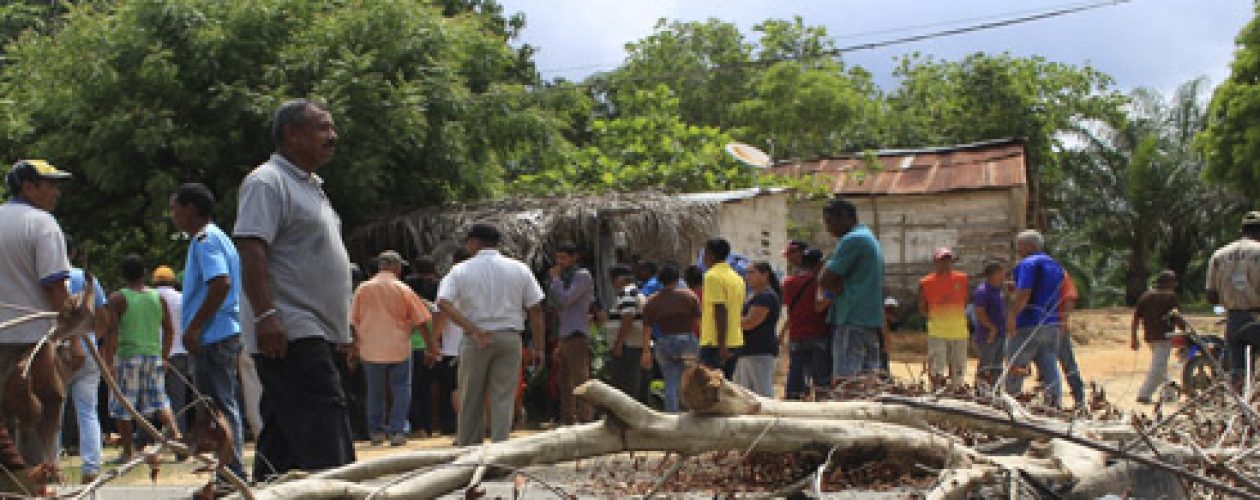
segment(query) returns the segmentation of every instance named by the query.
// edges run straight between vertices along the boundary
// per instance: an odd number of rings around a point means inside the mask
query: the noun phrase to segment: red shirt
[[[819,338],[827,336],[826,311],[820,312],[815,311],[815,299],[817,294],[818,282],[815,276],[808,274],[796,274],[786,278],[782,285],[784,305],[788,307],[788,321],[789,339],[794,341]]]

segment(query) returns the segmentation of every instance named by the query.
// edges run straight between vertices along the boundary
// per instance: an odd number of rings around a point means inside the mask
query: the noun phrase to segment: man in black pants
[[[324,105],[306,100],[293,100],[279,107],[271,128],[277,152],[245,177],[239,189],[238,215],[233,233],[241,259],[246,297],[240,321],[248,344],[256,343],[255,363],[263,388],[261,410],[264,423],[258,443],[253,475],[258,482],[291,470],[320,470],[353,462],[355,458],[347,410],[347,400],[334,359],[337,346],[350,343],[349,309],[352,296],[350,262],[340,232],[340,221],[323,190],[322,180],[314,171],[332,158],[337,138],[332,116]]]

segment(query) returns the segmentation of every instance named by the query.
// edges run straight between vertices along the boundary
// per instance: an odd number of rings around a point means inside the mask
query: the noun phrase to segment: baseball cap
[[[1260,225],[1260,211],[1250,211],[1243,217],[1242,222],[1242,226]]]
[[[954,259],[955,255],[949,247],[938,247],[933,254],[933,261],[938,261],[944,259]]]
[[[172,283],[176,281],[174,272],[172,268],[166,265],[162,265],[155,268],[152,273],[152,281],[156,283]]]
[[[809,267],[816,265],[821,262],[823,256],[821,250],[810,248],[803,251],[801,258],[802,265]]]
[[[380,262],[403,263],[403,260],[401,256],[397,251],[391,250],[385,250],[378,255],[377,260]]]
[[[784,256],[793,251],[802,251],[806,250],[809,246],[806,242],[799,240],[792,239],[788,242],[784,249],[780,254]]]
[[[466,238],[474,238],[493,245],[497,245],[501,239],[501,234],[497,228],[492,225],[484,223],[478,223],[471,226],[466,234]]]
[[[24,159],[14,163],[6,177],[6,182],[11,192],[15,193],[20,190],[21,181],[41,179],[68,179],[73,176],[69,173],[58,169],[47,161],[38,159]]]

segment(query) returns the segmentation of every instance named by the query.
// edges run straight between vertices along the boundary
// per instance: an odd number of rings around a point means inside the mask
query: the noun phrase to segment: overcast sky
[[[752,25],[769,18],[789,19],[799,14],[807,25],[823,25],[841,47],[961,27],[1093,2],[1069,0],[630,0],[501,0],[507,13],[524,12],[527,24],[520,41],[538,47],[536,62],[545,78],[564,77],[577,81],[592,73],[615,68],[624,58],[624,44],[650,34],[657,19],[700,20],[715,17],[736,24],[750,37]],[[1133,0],[1119,4],[1014,26],[846,54],[844,59],[874,72],[877,82],[887,88],[894,82],[891,73],[894,58],[914,51],[953,60],[977,51],[996,53],[1007,51],[1018,56],[1041,55],[1050,60],[1079,65],[1088,64],[1114,77],[1119,88],[1126,90],[1143,85],[1168,92],[1186,80],[1206,75],[1214,86],[1227,77],[1237,32],[1255,14],[1251,0]]]

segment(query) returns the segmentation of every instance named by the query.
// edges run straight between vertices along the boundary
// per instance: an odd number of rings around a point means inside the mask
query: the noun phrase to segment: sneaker
[[[370,437],[370,446],[379,446],[385,443],[385,435],[382,433],[373,433]]]
[[[406,435],[402,433],[397,433],[390,436],[389,441],[390,446],[395,447],[402,446],[407,444],[408,440]]]

